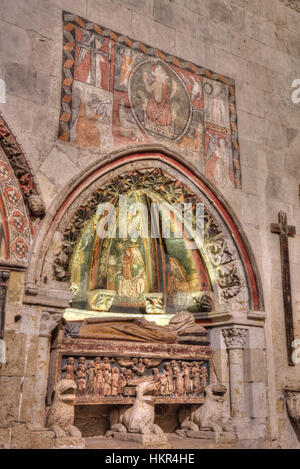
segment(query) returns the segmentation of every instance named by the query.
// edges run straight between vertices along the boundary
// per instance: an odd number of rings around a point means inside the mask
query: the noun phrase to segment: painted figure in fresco
[[[87,372],[87,390],[88,394],[93,395],[94,395],[95,391],[95,364],[94,360],[90,360]]]
[[[215,124],[222,127],[228,127],[229,123],[228,99],[225,86],[219,83],[206,82],[204,86],[204,90],[206,95],[206,108],[205,110],[206,120]]]
[[[130,74],[131,70],[134,59],[131,54],[131,50],[129,48],[125,48],[124,53],[122,57],[122,61],[120,77],[120,85],[123,85],[126,89],[128,85],[128,81]]]
[[[230,157],[231,147],[230,139],[228,137],[222,136],[212,133],[208,133],[209,139],[206,158],[206,172],[208,176],[212,179],[215,184],[224,185],[232,183],[230,177],[229,172],[231,165]]]
[[[153,64],[151,71],[151,82],[149,79],[149,74],[145,71],[143,75],[145,85],[148,96],[141,90],[138,91],[143,103],[145,125],[150,129],[159,133],[161,128],[162,128],[163,133],[172,137],[174,122],[177,116],[177,107],[175,104],[171,107],[171,101],[177,90],[177,85],[174,79],[172,82],[170,91],[169,75],[167,70],[162,64]]]
[[[170,258],[169,261],[168,285],[168,296],[174,299],[174,295],[178,293],[179,294],[185,294],[189,293],[189,284],[186,279],[186,274],[185,270],[181,265],[178,260],[174,258]]]
[[[76,372],[77,383],[78,393],[83,396],[86,394],[86,369],[85,365],[81,364],[79,364],[79,365]]]
[[[137,247],[129,247],[125,249],[124,254],[122,260],[122,270],[117,274],[118,286],[117,290],[120,297],[125,297],[133,299],[139,298],[143,293],[145,289],[145,272],[144,263],[140,252]]]
[[[67,379],[75,381],[75,362],[73,357],[69,357],[67,360],[67,365],[61,369],[66,372],[65,379]]]

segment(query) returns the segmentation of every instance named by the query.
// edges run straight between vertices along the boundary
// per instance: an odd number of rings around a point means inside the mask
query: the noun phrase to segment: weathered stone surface
[[[9,449],[10,443],[10,429],[7,428],[7,429],[0,428],[0,449]]]
[[[167,435],[163,434],[162,435],[148,434],[127,433],[113,432],[113,436],[114,440],[116,440],[139,443],[144,447],[161,448],[165,448],[169,447]]]
[[[26,347],[26,337],[24,334],[20,334],[14,331],[5,331],[5,340],[7,352],[7,361],[1,368],[1,376],[18,377],[24,376],[25,369]]]
[[[0,376],[0,400],[1,404],[0,409],[0,428],[9,428],[14,421],[17,421],[18,417],[20,396],[21,388],[21,378],[15,377]]]
[[[63,438],[55,438],[54,441],[54,448],[57,449],[84,449],[85,447],[85,440],[81,438],[76,438],[67,437]]]

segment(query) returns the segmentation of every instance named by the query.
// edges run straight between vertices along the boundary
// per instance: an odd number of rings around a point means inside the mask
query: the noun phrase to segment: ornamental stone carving
[[[41,337],[50,338],[52,332],[58,324],[61,318],[62,318],[62,314],[53,314],[46,312],[44,312],[41,317],[40,327],[39,336]]]
[[[182,437],[190,430],[194,432],[205,431],[212,431],[218,434],[224,431],[234,431],[233,427],[223,421],[223,412],[224,396],[227,390],[225,386],[220,383],[216,384],[207,385],[205,403],[201,406],[192,406],[188,408],[184,407],[180,408],[178,413],[178,417],[180,424],[180,429],[175,432]]]
[[[125,406],[120,408],[121,409],[116,408],[112,410],[109,417],[111,426],[110,431],[107,432],[106,436],[108,437],[115,436],[114,432],[123,434],[126,433],[131,433],[140,434],[148,438],[148,443],[154,443],[154,439],[159,441],[166,440],[166,437],[162,429],[158,425],[154,424],[155,413],[154,410],[154,397],[157,391],[157,384],[154,380],[143,382],[137,385],[137,393],[135,403],[130,407]]]
[[[229,349],[243,349],[245,345],[247,331],[248,330],[244,328],[240,328],[232,327],[234,328],[230,328],[222,329],[222,333],[225,341],[226,347]]]
[[[59,381],[55,389],[54,402],[50,408],[47,417],[47,427],[55,433],[56,438],[63,438],[67,436],[79,439],[81,438],[81,433],[78,428],[73,425],[74,421],[74,409],[76,385],[74,381],[67,379]]]

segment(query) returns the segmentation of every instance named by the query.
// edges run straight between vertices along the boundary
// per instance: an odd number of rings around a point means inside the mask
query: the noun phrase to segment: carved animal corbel
[[[137,385],[136,392],[136,401],[131,407],[125,406],[118,409],[116,408],[112,410],[109,417],[111,426],[110,430],[106,434],[107,438],[113,436],[114,432],[129,433],[163,435],[163,430],[158,425],[154,424],[155,413],[154,410],[154,396],[157,392],[157,383],[154,381],[144,381]]]
[[[68,379],[64,379],[59,381],[55,388],[54,401],[48,412],[47,417],[46,426],[55,433],[56,438],[63,438],[67,436],[75,438],[81,438],[81,433],[79,429],[73,425],[74,421],[74,411],[75,395],[77,387],[75,381]]]
[[[223,412],[224,396],[227,390],[225,386],[221,384],[212,384],[207,386],[206,391],[206,396],[204,404],[200,406],[194,405],[188,408],[179,408],[178,418],[180,423],[180,429],[175,432],[182,437],[187,430],[194,431],[214,431],[217,435],[224,431],[234,431],[234,428],[227,423],[223,421]]]

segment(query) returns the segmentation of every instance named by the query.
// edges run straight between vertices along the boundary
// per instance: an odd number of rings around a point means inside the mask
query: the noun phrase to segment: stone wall
[[[287,367],[278,235],[270,234],[270,223],[277,221],[278,210],[284,210],[288,215],[288,223],[296,226],[297,236],[289,241],[295,330],[295,337],[300,339],[300,226],[299,193],[300,104],[294,104],[291,99],[292,81],[300,77],[300,14],[278,0],[46,0],[0,0],[0,78],[5,79],[7,90],[7,103],[0,105],[0,110],[21,144],[32,166],[48,209],[73,178],[98,159],[98,154],[57,141],[61,94],[62,28],[61,11],[66,10],[170,53],[235,79],[236,87],[242,182],[242,191],[229,185],[222,188],[222,193],[232,207],[243,226],[252,247],[262,280],[267,318],[265,327],[266,353],[267,405],[260,404],[268,413],[269,439],[282,446],[297,445],[285,408],[283,387],[300,385],[300,366]],[[13,446],[21,427],[30,417],[31,382],[35,371],[35,360],[40,310],[36,307],[21,307],[23,274],[13,273],[9,285],[6,324],[7,364],[0,367],[0,387],[1,401],[7,404],[0,414],[0,437],[4,447]],[[258,373],[256,362],[261,364],[259,352],[250,359],[255,361],[250,365],[246,353],[247,381],[252,381],[250,369]],[[15,315],[23,312],[21,321],[15,322]],[[251,404],[255,414],[259,400]]]

